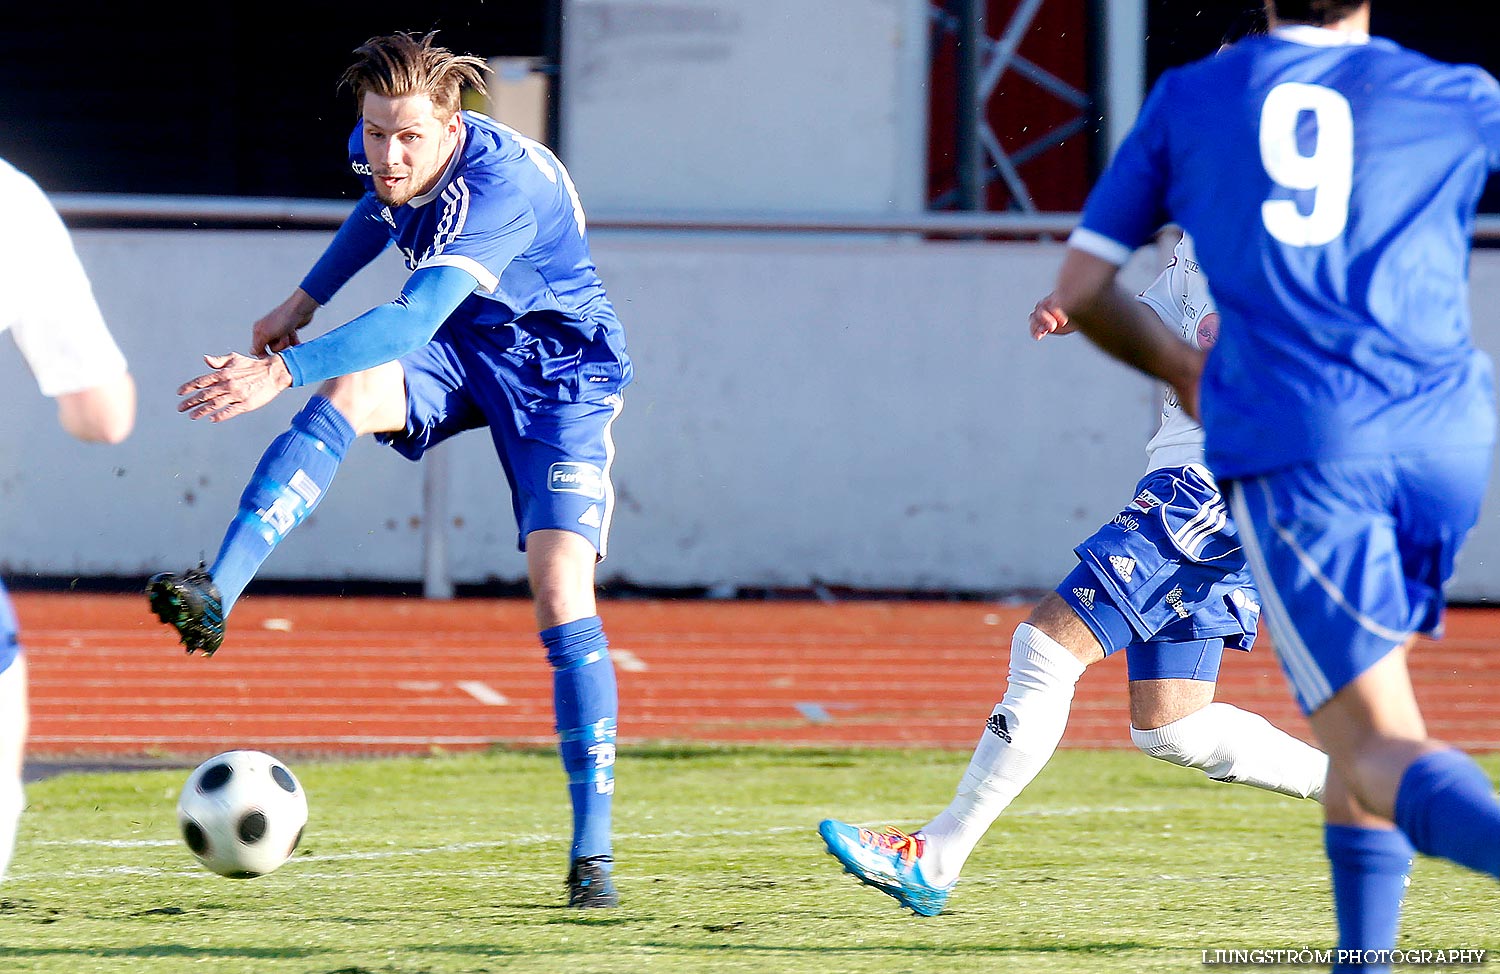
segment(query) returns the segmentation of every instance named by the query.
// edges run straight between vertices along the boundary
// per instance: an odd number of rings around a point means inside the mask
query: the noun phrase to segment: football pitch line
[[[560,831],[508,835],[502,839],[469,841],[407,848],[304,855],[295,857],[292,865],[300,869],[303,864],[397,860],[566,843],[569,836]],[[810,840],[816,837],[816,822],[809,821],[791,825],[780,825],[754,829],[676,830],[616,833],[616,841],[637,842],[737,840],[806,833]],[[1194,806],[1178,804],[1156,804],[1148,805],[1079,805],[1010,809],[1007,818],[1037,818],[1112,815],[1155,814],[1185,810]],[[50,872],[24,871],[23,879],[60,881],[148,875],[157,876],[196,876],[202,874],[201,868],[186,866],[180,869],[133,866],[100,866],[85,869]],[[178,839],[109,839],[73,838],[30,842],[33,847],[88,847],[102,849],[168,848],[182,844]],[[890,818],[877,822],[854,823],[878,828]],[[331,840],[324,832],[319,841]]]

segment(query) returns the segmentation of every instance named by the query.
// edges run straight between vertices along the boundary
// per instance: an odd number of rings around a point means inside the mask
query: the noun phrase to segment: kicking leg
[[[225,617],[268,556],[322,499],[355,436],[365,433],[396,431],[405,428],[405,390],[401,364],[394,362],[360,373],[328,381],[292,420],[288,429],[269,444],[240,499],[238,511],[226,533],[213,566],[209,570],[191,569],[181,574],[161,573],[152,578],[147,589],[152,609],[162,621],[176,628],[186,648],[212,654],[222,642]]]

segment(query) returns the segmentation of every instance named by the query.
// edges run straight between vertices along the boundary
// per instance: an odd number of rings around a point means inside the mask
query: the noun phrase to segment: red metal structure
[[[980,46],[979,95],[982,106],[980,131],[983,188],[980,210],[1075,211],[1081,208],[1089,186],[1096,116],[1090,95],[1090,52],[1093,48],[1088,0],[980,0],[985,31]],[[931,4],[931,62],[928,191],[930,209],[953,209],[959,202],[958,119],[959,42],[964,1],[945,0]]]

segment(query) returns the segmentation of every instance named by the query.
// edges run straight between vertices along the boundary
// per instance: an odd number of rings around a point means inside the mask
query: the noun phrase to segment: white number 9
[[[1262,202],[1262,220],[1268,232],[1282,243],[1300,247],[1324,245],[1338,237],[1346,227],[1353,174],[1353,121],[1349,102],[1338,92],[1322,86],[1287,81],[1272,88],[1261,108],[1259,142],[1263,167],[1274,182],[1289,189],[1316,191],[1311,212],[1303,215],[1294,199],[1272,199]],[[1317,139],[1312,155],[1303,155],[1298,147],[1297,126],[1302,112],[1312,112],[1317,124]]]

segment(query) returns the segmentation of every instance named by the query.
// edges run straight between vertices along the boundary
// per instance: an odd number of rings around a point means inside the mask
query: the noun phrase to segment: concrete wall
[[[1062,252],[1059,244],[925,243],[902,239],[716,237],[596,232],[594,252],[626,327],[638,374],[616,428],[619,508],[603,579],[657,586],[762,587],[825,583],[865,588],[1024,592],[1050,587],[1073,563],[1071,547],[1124,502],[1140,472],[1157,405],[1153,387],[1074,336],[1034,343],[1025,335],[1025,314],[1051,283]],[[201,355],[245,346],[253,319],[283,297],[328,239],[322,232],[79,231],[79,250],[140,385],[139,428],[122,447],[85,446],[65,438],[13,346],[0,353],[0,382],[11,390],[0,430],[0,566],[10,578],[22,573],[134,576],[212,558],[243,485],[263,449],[306,398],[294,389],[260,412],[211,427],[177,415],[175,387],[202,371]],[[422,576],[421,469],[368,440],[356,444],[323,505],[273,556],[263,574],[280,578],[418,579]],[[524,577],[505,482],[485,434],[476,433],[448,443],[450,565],[459,583]],[[1465,552],[1453,591],[1457,598],[1500,597],[1500,499],[1493,488],[1483,523]],[[322,315],[329,327],[394,293],[405,273],[393,257],[365,271]],[[1477,252],[1473,272],[1477,308],[1500,304],[1500,255]],[[1153,276],[1158,257],[1143,251],[1125,274],[1137,286]],[[1500,326],[1483,319],[1482,343],[1500,354]]]
[[[926,206],[928,0],[661,0],[567,0],[563,25],[561,154],[595,212],[633,208],[706,214],[725,211],[910,213]]]

